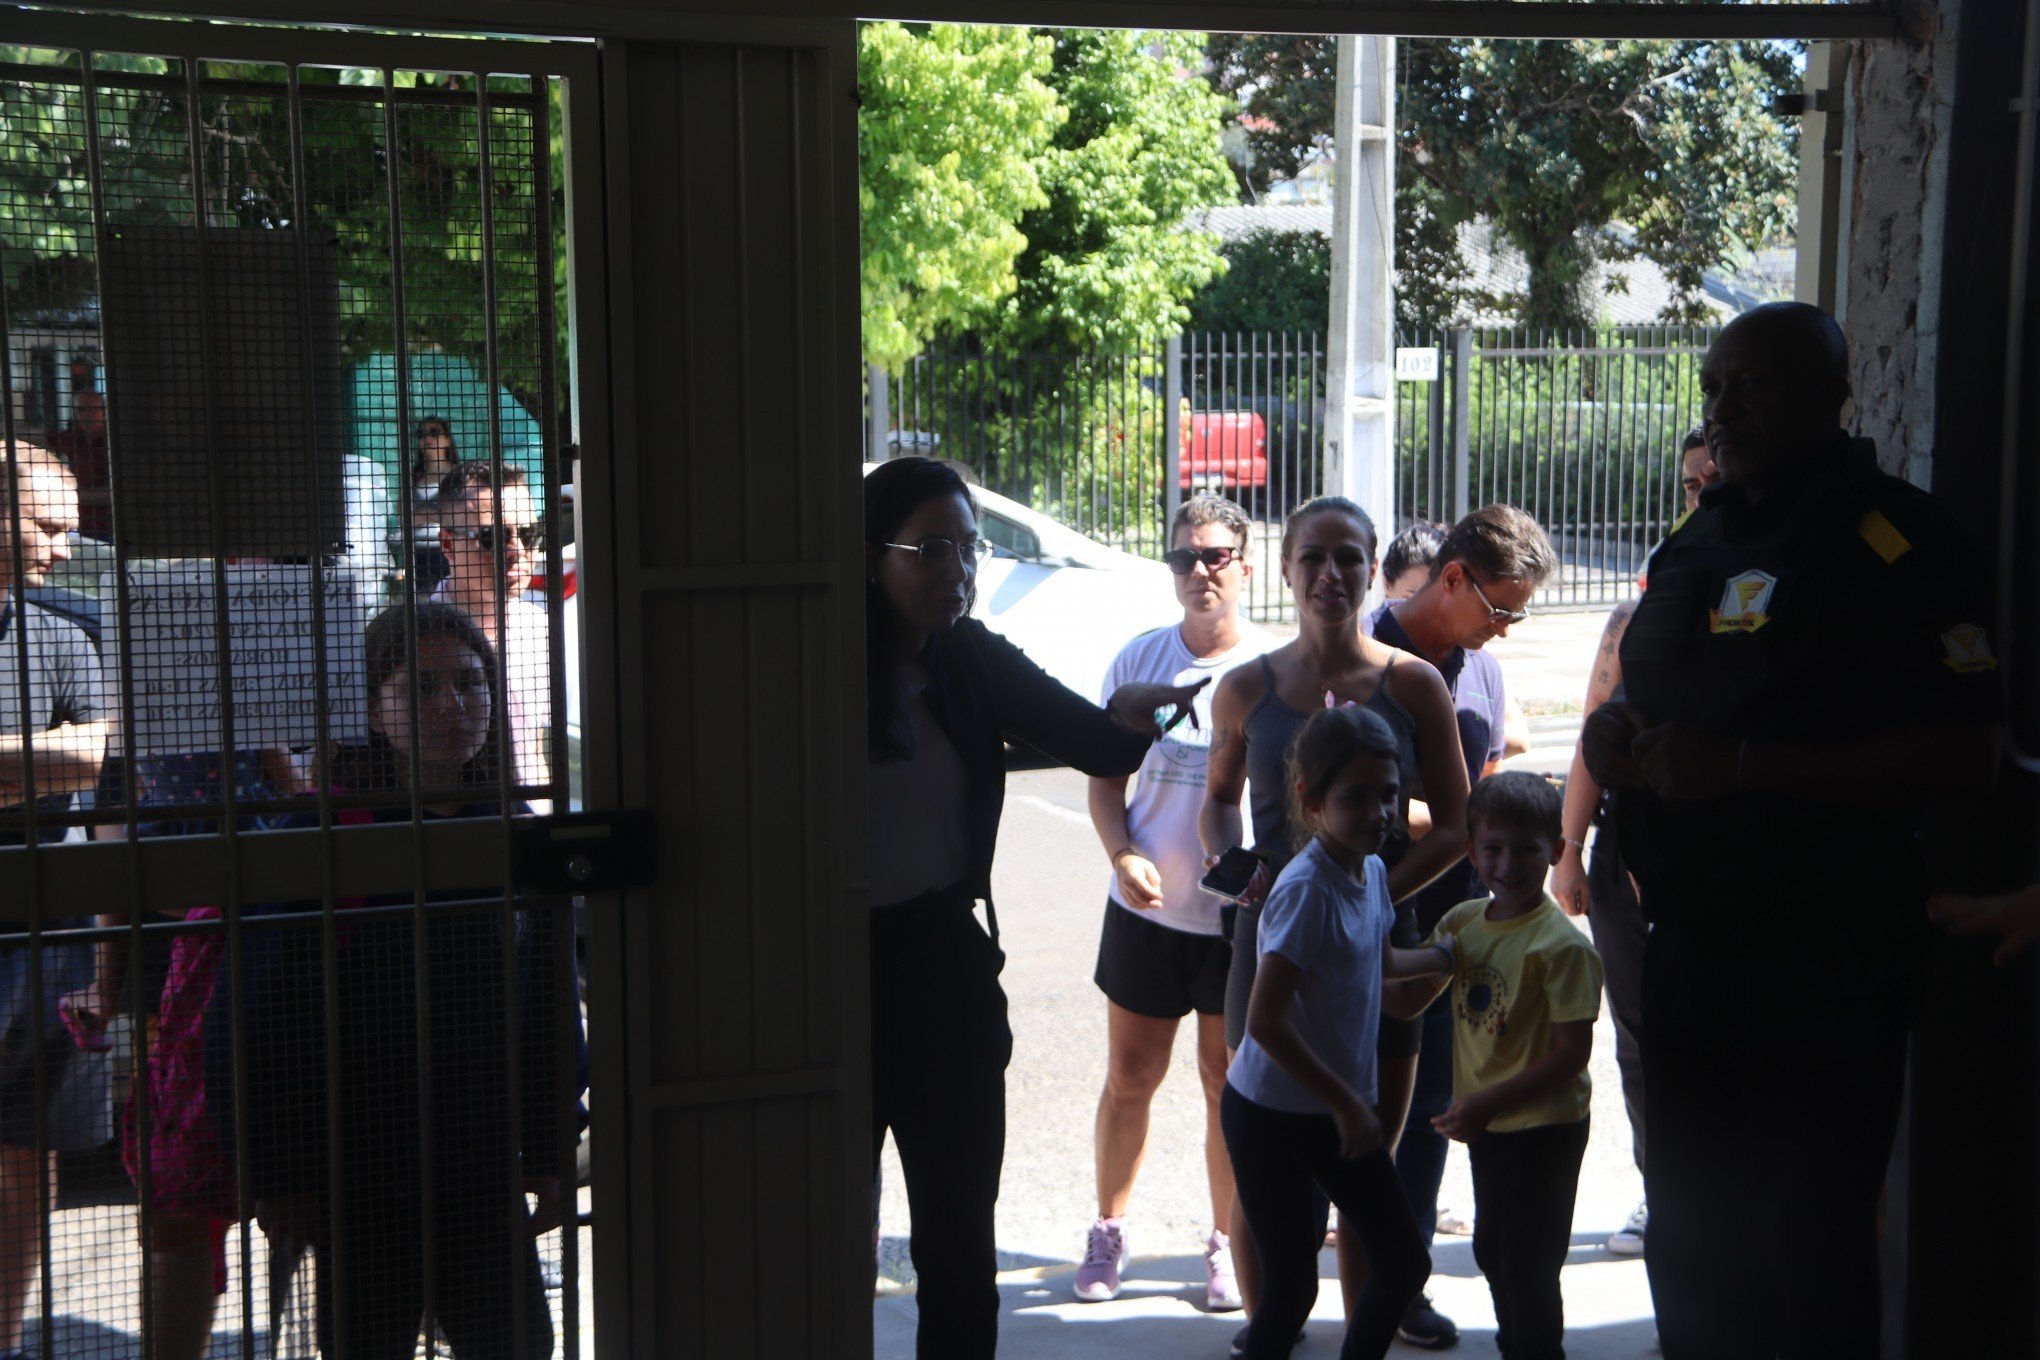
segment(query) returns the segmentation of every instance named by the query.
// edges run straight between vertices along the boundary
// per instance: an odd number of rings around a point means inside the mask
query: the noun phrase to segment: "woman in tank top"
[[[1365,635],[1360,627],[1363,604],[1376,570],[1377,533],[1365,511],[1347,498],[1327,496],[1308,501],[1288,517],[1281,546],[1281,570],[1296,607],[1297,639],[1226,675],[1215,694],[1206,794],[1198,828],[1207,855],[1215,856],[1243,840],[1242,803],[1250,784],[1255,849],[1271,861],[1233,917],[1233,966],[1226,997],[1227,1045],[1238,1049],[1257,960],[1258,897],[1297,848],[1288,816],[1286,753],[1309,714],[1330,704],[1359,704],[1382,717],[1396,736],[1404,769],[1418,773],[1429,797],[1432,831],[1413,844],[1401,831],[1384,850],[1390,897],[1399,904],[1465,855],[1464,812],[1468,789],[1452,698],[1435,666]],[[1402,1126],[1414,1075],[1416,1046],[1384,1038],[1378,1115],[1392,1151]],[[1240,1283],[1250,1309],[1258,1299],[1258,1257],[1235,1204],[1232,1244]],[[1339,1236],[1341,1282],[1350,1300],[1366,1267],[1350,1234]]]

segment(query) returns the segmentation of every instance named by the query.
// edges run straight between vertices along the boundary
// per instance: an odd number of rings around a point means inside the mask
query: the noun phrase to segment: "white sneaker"
[[[1077,1299],[1091,1303],[1115,1299],[1121,1288],[1121,1274],[1128,1260],[1123,1220],[1096,1219],[1089,1231],[1085,1256],[1076,1273],[1073,1290]]]
[[[1606,1250],[1613,1255],[1631,1257],[1643,1255],[1645,1251],[1648,1222],[1647,1202],[1640,1202],[1623,1227],[1610,1236],[1606,1243]]]
[[[1236,1277],[1228,1237],[1215,1229],[1207,1240],[1204,1257],[1207,1273],[1207,1310],[1214,1312],[1234,1311],[1243,1308],[1243,1300]]]

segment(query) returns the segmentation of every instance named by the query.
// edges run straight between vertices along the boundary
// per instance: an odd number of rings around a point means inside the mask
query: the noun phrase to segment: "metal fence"
[[[1259,527],[1248,609],[1254,619],[1279,622],[1291,613],[1274,554],[1284,514],[1326,488],[1325,342],[1317,332],[1187,333],[1105,354],[1043,347],[1011,356],[976,351],[923,353],[898,374],[868,373],[865,458],[919,452],[957,459],[972,467],[984,486],[1104,542],[1147,557],[1165,550],[1164,528],[1183,495],[1210,488],[1240,501]],[[1494,500],[1517,504],[1547,526],[1566,570],[1539,598],[1545,607],[1590,607],[1626,599],[1649,551],[1678,511],[1678,445],[1699,414],[1698,366],[1713,331],[1688,327],[1622,327],[1572,331],[1451,328],[1400,335],[1396,420],[1395,521],[1451,520]]]

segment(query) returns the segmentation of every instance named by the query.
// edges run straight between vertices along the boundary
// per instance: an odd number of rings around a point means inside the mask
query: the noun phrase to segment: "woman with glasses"
[[[1211,753],[1199,830],[1204,852],[1213,859],[1243,840],[1242,804],[1250,792],[1253,845],[1270,860],[1236,912],[1225,1012],[1228,1048],[1239,1049],[1258,958],[1259,899],[1300,843],[1288,812],[1287,752],[1305,721],[1322,708],[1351,704],[1369,709],[1386,721],[1402,749],[1399,768],[1413,772],[1429,793],[1433,832],[1413,845],[1399,827],[1382,849],[1390,898],[1399,904],[1465,855],[1464,812],[1468,786],[1450,694],[1434,665],[1375,640],[1361,629],[1362,609],[1376,572],[1377,537],[1370,516],[1348,498],[1324,495],[1296,508],[1285,525],[1279,560],[1295,605],[1297,639],[1228,674],[1215,689]],[[1383,1102],[1378,1111],[1383,1140],[1393,1152],[1408,1096],[1407,1078],[1398,1092],[1387,1078],[1386,1061],[1397,1058],[1413,1069],[1418,1031],[1382,1025]],[[1243,1219],[1235,1214],[1231,1244],[1244,1299],[1250,1310],[1258,1301],[1258,1257]],[[1355,1236],[1339,1234],[1341,1276],[1350,1308],[1366,1266]]]
[[[989,877],[1003,801],[1006,741],[1020,741],[1094,776],[1131,774],[1166,723],[1185,718],[1199,685],[1128,684],[1100,708],[1070,691],[970,614],[979,566],[992,549],[979,533],[976,502],[954,464],[909,456],[878,465],[864,481],[864,529],[867,573],[868,851],[872,985],[873,1156],[890,1128],[905,1171],[912,1218],[911,1250],[918,1279],[919,1356],[947,1360],[992,1356],[996,1347],[998,1315],[993,1217],[1005,1145],[1004,1071],[1012,1050]],[[988,930],[979,926],[972,908],[983,900]]]

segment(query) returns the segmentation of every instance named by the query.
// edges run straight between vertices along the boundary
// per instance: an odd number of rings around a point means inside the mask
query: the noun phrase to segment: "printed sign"
[[[215,588],[223,576],[233,744],[237,750],[308,746],[318,741],[320,691],[312,571],[309,565],[235,565],[216,576],[214,565],[203,561],[132,562],[127,569],[128,612],[125,638],[119,625],[113,575],[100,578],[100,597],[107,615],[103,667],[110,708],[118,715],[125,668],[134,726],[121,745],[139,755],[216,751],[223,747],[220,656]],[[362,637],[367,615],[355,575],[334,568],[323,577],[327,737],[354,742],[366,736]]]
[[[1439,376],[1439,351],[1434,347],[1397,347],[1395,354],[1395,368],[1397,381],[1435,382]]]

